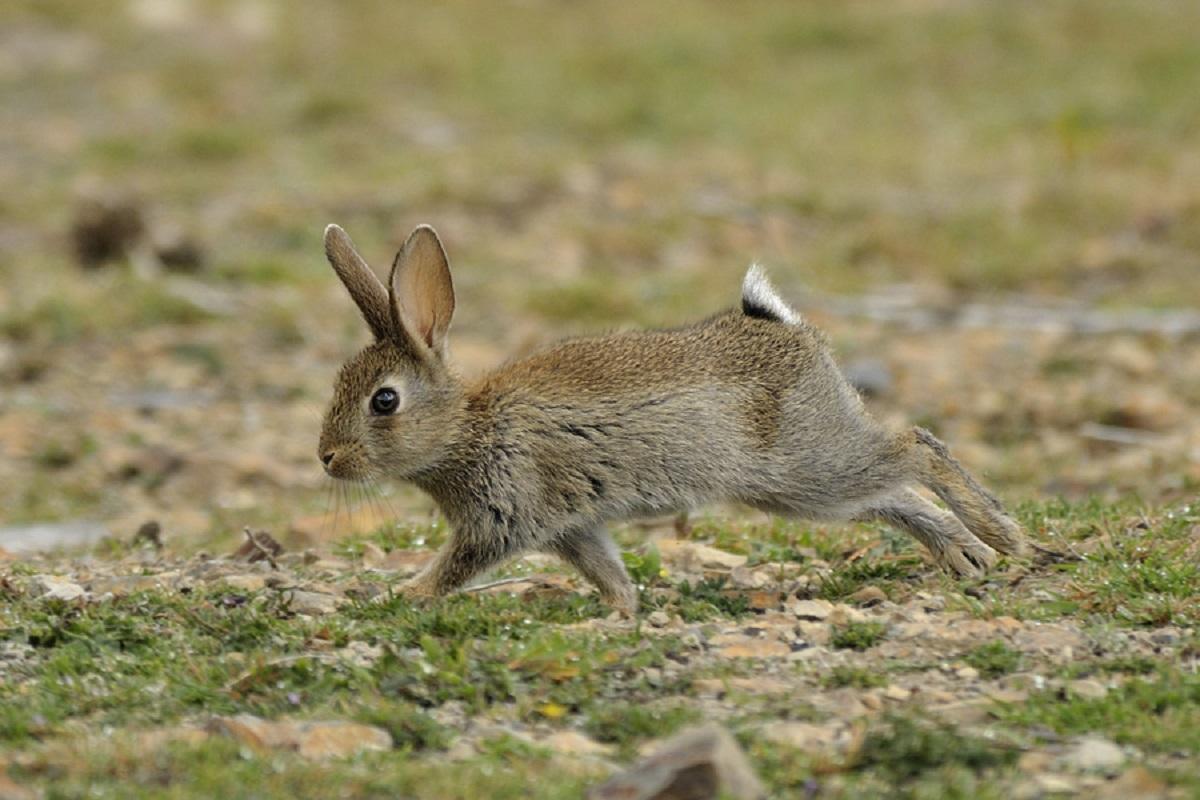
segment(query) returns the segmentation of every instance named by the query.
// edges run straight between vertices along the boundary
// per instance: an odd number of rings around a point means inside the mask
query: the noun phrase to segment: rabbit
[[[604,525],[611,520],[681,511],[712,501],[732,501],[777,514],[816,520],[879,520],[908,532],[950,573],[978,577],[1002,555],[1024,553],[1023,530],[930,432],[919,427],[892,433],[870,417],[859,396],[839,371],[825,338],[779,296],[760,267],[752,265],[744,277],[740,306],[684,328],[617,333],[567,340],[465,383],[447,364],[447,337],[456,302],[447,255],[433,227],[417,226],[396,256],[385,287],[340,227],[330,224],[324,238],[327,258],[358,307],[375,340],[342,366],[319,438],[318,458],[333,479],[395,478],[413,483],[434,498],[453,530],[427,568],[399,589],[412,597],[441,596],[526,550],[561,556],[595,586],[603,600],[625,614],[636,613],[638,594]],[[944,510],[913,490],[917,484],[927,487],[949,507]]]

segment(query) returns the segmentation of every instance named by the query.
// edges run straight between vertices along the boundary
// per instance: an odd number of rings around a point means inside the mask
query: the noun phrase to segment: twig
[[[525,576],[523,577],[510,577],[497,580],[460,589],[458,593],[470,593],[483,591],[500,586],[524,582],[537,583],[548,583],[536,576]]]
[[[258,541],[257,536],[253,533],[249,527],[244,527],[244,533],[253,549],[261,558],[267,560],[273,569],[278,570],[279,568],[272,552]],[[251,561],[259,559],[251,558]]]

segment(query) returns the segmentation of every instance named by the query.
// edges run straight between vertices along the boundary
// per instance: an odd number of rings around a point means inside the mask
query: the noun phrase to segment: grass
[[[1006,707],[1002,712],[1002,718],[1009,723],[1027,726],[1043,725],[1058,733],[1067,735],[1101,731],[1119,743],[1133,745],[1148,753],[1196,753],[1200,747],[1200,675],[1161,663],[1153,672],[1129,679],[1099,698],[1082,697],[1050,691],[1038,692],[1026,702]]]
[[[577,729],[612,747],[618,760],[632,759],[639,746],[707,716],[690,698],[692,681],[702,677],[759,674],[748,664],[713,662],[672,633],[595,626],[609,611],[589,596],[522,599],[507,595],[461,595],[422,605],[384,594],[381,602],[352,602],[328,617],[297,617],[281,592],[234,592],[218,583],[197,585],[188,593],[151,589],[93,604],[32,598],[21,589],[36,570],[18,562],[7,567],[0,585],[0,645],[23,654],[8,664],[0,689],[0,747],[22,756],[10,773],[53,794],[68,795],[89,784],[99,796],[155,796],[156,785],[173,797],[234,785],[232,775],[259,794],[317,796],[329,785],[345,786],[350,796],[369,796],[380,787],[421,787],[419,797],[468,796],[494,777],[496,797],[514,796],[521,781],[541,782],[531,797],[557,797],[595,782],[596,775],[533,744],[515,729]],[[725,697],[738,711],[728,722],[747,745],[756,766],[776,792],[803,791],[815,781],[833,796],[864,797],[892,785],[912,795],[992,792],[1012,780],[1016,746],[1052,731],[1056,736],[1103,735],[1158,760],[1157,772],[1180,786],[1190,785],[1176,754],[1195,751],[1200,689],[1191,670],[1146,655],[1119,651],[1056,668],[1064,679],[1097,676],[1110,689],[1102,698],[1055,690],[1036,691],[1024,703],[996,705],[997,738],[987,739],[901,711],[870,721],[845,761],[766,745],[757,739],[758,726],[772,720],[822,721],[813,699],[826,690],[861,692],[887,685],[888,664],[868,660],[887,634],[886,625],[870,620],[833,626],[830,647],[863,653],[824,672],[800,671],[796,690],[785,699],[737,689]],[[242,754],[220,775],[211,766],[239,750],[224,739],[157,746],[134,757],[139,734],[241,712],[272,718],[352,719],[383,727],[394,742],[391,751],[318,766],[283,754],[264,760]],[[650,558],[647,612],[660,607],[701,627],[753,625],[753,613],[719,580],[672,585]],[[1044,508],[1044,518],[1073,520],[1058,533],[1090,550],[1122,516],[1105,507],[1072,507],[1051,503]],[[1047,667],[999,639],[977,645],[961,657],[985,678]],[[444,755],[463,733],[455,714],[497,726],[464,761],[446,765]],[[1107,579],[1084,561],[1043,573],[1085,592]],[[438,530],[418,527],[379,529],[363,538],[393,547],[437,537]],[[1164,514],[1145,514],[1148,546],[1175,547],[1175,522]],[[379,654],[367,663],[343,656],[342,649],[357,642]],[[1107,625],[1134,630],[1149,623],[1113,614]],[[903,578],[925,587],[942,579],[928,571]],[[107,741],[87,743],[82,731],[113,730]],[[1194,658],[1195,645],[1181,639],[1179,658]],[[937,670],[937,658],[909,671]],[[1013,597],[1044,588],[1011,590]],[[64,766],[63,750],[77,749]]]
[[[997,678],[1015,671],[1020,667],[1022,660],[1021,653],[1002,641],[997,640],[978,646],[966,654],[963,659],[967,664],[974,668],[985,678]]]
[[[833,648],[865,651],[879,644],[886,637],[887,627],[884,623],[872,621],[852,622],[833,626],[830,642]]]

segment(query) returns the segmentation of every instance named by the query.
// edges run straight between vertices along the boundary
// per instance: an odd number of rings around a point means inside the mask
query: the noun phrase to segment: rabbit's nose
[[[336,455],[336,451],[332,450],[328,450],[320,455],[320,459],[325,466],[328,467]]]

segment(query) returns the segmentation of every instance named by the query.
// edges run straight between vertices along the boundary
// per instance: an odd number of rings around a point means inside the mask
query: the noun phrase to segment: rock
[[[83,596],[87,593],[82,586],[64,577],[52,575],[36,575],[31,579],[30,587],[33,594],[43,599],[71,601]]]
[[[1075,794],[1079,788],[1078,784],[1072,777],[1053,773],[1042,773],[1034,776],[1035,784],[1041,793],[1054,795],[1065,794]]]
[[[290,610],[296,613],[311,616],[321,616],[335,612],[343,600],[333,595],[317,592],[302,590],[290,590],[286,592],[286,596]]]
[[[851,623],[860,623],[868,620],[868,616],[860,610],[843,604],[835,604],[827,619],[830,624],[841,626]]]
[[[991,702],[983,698],[976,698],[968,700],[953,702],[930,707],[928,711],[939,718],[948,722],[960,725],[978,725],[990,719],[989,707]]]
[[[274,750],[294,751],[305,759],[318,760],[351,756],[368,751],[383,751],[391,749],[392,739],[389,733],[381,728],[347,721],[272,721],[245,714],[232,717],[217,717],[210,723],[209,730],[232,738],[261,754]]]
[[[728,659],[759,659],[785,657],[791,653],[791,646],[779,641],[746,637],[741,640],[726,644],[717,651],[718,656]]]
[[[610,746],[600,743],[577,731],[571,730],[562,730],[554,733],[546,737],[540,744],[563,755],[607,757],[611,755],[614,749]]]
[[[177,571],[148,575],[128,575],[97,577],[88,584],[89,591],[95,596],[111,595],[115,597],[123,597],[133,593],[161,587],[175,580],[180,575]]]
[[[888,600],[887,596],[880,588],[873,586],[865,586],[860,589],[849,596],[847,599],[856,604],[863,607],[872,607]]]
[[[752,610],[761,612],[775,610],[779,608],[783,599],[783,594],[777,591],[769,590],[757,590],[749,592],[744,595],[748,606]]]
[[[1086,640],[1077,630],[1066,625],[1055,623],[1029,623],[1013,634],[1013,644],[1023,652],[1047,655],[1053,660],[1060,663],[1070,661],[1075,653],[1081,651],[1086,645]]]
[[[690,541],[674,539],[662,539],[656,543],[663,561],[672,565],[679,571],[688,572],[698,572],[706,569],[728,571],[744,565],[747,560],[747,556],[730,553],[705,545]]]
[[[590,790],[587,797],[591,800],[714,800],[719,797],[735,800],[757,800],[766,796],[765,788],[754,773],[745,755],[729,733],[716,724],[683,731],[662,744],[652,755],[625,772]]]
[[[261,591],[266,587],[266,580],[264,576],[253,574],[238,574],[225,576],[220,579],[220,582],[232,589],[244,592],[251,593]]]
[[[790,747],[808,752],[822,750],[830,750],[837,744],[842,727],[841,723],[836,721],[824,724],[787,721],[772,721],[758,730],[763,739],[778,745]]]
[[[730,573],[730,581],[735,587],[743,589],[762,589],[772,582],[771,577],[766,570],[759,568],[752,569],[742,565],[733,568]]]
[[[131,196],[121,194],[96,192],[81,199],[75,209],[71,226],[70,235],[77,260],[84,268],[95,268],[107,262],[127,258],[143,238],[147,226],[142,208]]]
[[[670,617],[665,611],[657,610],[648,615],[647,622],[651,625],[658,628],[665,627],[670,624]]]
[[[1115,774],[1126,761],[1126,756],[1119,746],[1105,738],[1088,736],[1080,740],[1062,756],[1060,761],[1064,767],[1080,771],[1093,771],[1108,774]]]
[[[801,600],[792,604],[789,609],[798,619],[813,621],[823,621],[829,618],[834,608],[833,604],[825,600]]]
[[[1067,689],[1070,693],[1078,697],[1086,699],[1097,699],[1102,698],[1107,694],[1108,690],[1103,684],[1098,681],[1090,679],[1081,679],[1068,682]]]
[[[900,702],[908,700],[913,695],[912,691],[898,685],[892,684],[887,687],[884,691],[884,697],[888,699]]]
[[[378,568],[387,560],[387,554],[377,544],[369,541],[363,543],[361,557],[363,566],[370,569]]]
[[[979,678],[979,674],[978,670],[970,666],[963,666],[954,671],[955,676],[960,679],[970,681],[975,680]]]

